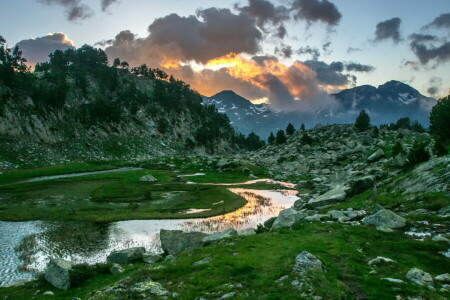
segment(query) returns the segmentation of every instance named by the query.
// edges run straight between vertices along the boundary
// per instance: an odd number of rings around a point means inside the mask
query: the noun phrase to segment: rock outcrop
[[[58,258],[51,258],[45,270],[44,274],[44,278],[55,287],[61,289],[69,289],[71,286],[71,279],[70,272],[72,268],[72,263]]]
[[[166,230],[162,229],[160,232],[160,237],[162,250],[167,254],[172,255],[176,255],[186,250],[203,246],[203,239],[208,235],[201,232],[184,232],[180,230]]]
[[[141,247],[135,247],[117,251],[113,251],[107,258],[107,262],[109,263],[126,264],[137,261],[142,261],[143,257],[143,255],[145,252],[145,248]]]
[[[362,223],[367,225],[371,225],[377,227],[381,227],[381,228],[385,227],[393,229],[405,227],[406,223],[406,221],[407,220],[391,211],[386,209],[381,209],[383,210],[380,210],[374,214],[363,218]]]

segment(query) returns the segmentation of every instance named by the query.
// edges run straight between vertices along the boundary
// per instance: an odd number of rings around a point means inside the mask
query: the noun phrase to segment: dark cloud
[[[114,3],[118,2],[118,0],[101,0],[101,7],[102,11],[106,11],[108,8],[110,6]]]
[[[330,42],[328,42],[322,45],[322,50],[324,54],[324,55],[328,55],[332,53],[331,45],[332,43]]]
[[[279,6],[275,7],[270,1],[264,0],[249,0],[247,6],[241,7],[236,3],[235,8],[241,12],[250,16],[256,20],[257,24],[260,28],[264,28],[268,24],[276,25],[280,24],[284,21],[289,19],[289,12],[287,8],[283,6]]]
[[[279,60],[274,56],[253,56],[252,59],[254,61],[259,65],[262,66],[264,66],[265,62],[268,61],[273,61],[277,62]]]
[[[149,27],[150,38],[151,44],[161,46],[176,47],[185,59],[189,60],[193,59],[199,62],[205,62],[209,60],[232,52],[237,53],[244,53],[255,54],[259,49],[259,44],[262,38],[262,34],[257,28],[254,20],[245,14],[235,15],[228,9],[210,8],[196,12],[203,21],[200,21],[196,16],[181,17],[176,14],[172,14],[156,20]]]
[[[444,13],[446,14],[442,14],[434,19],[431,23],[424,27],[427,28],[433,27],[438,28],[445,28],[450,29],[450,13]]]
[[[269,93],[270,105],[274,110],[294,110],[296,102],[294,98],[290,92],[287,86],[277,77],[272,74],[269,73],[258,76],[257,80],[264,86],[268,89]]]
[[[429,86],[427,89],[427,91],[431,96],[435,96],[440,92],[443,82],[442,78],[432,76],[428,82]]]
[[[397,43],[401,41],[402,40],[400,32],[401,19],[397,17],[378,23],[376,26],[375,37],[376,35],[375,41],[382,41],[390,39],[395,43]]]
[[[349,54],[360,51],[362,50],[360,48],[350,47],[347,49],[347,53]]]
[[[342,15],[334,4],[326,0],[294,0],[293,2],[292,9],[295,19],[301,19],[307,21],[308,23],[321,22],[325,23],[329,26],[334,26],[338,24],[342,17]]]
[[[282,39],[287,35],[287,31],[284,25],[280,25],[277,29],[276,33],[275,34],[278,38]]]
[[[310,68],[316,72],[316,77],[319,83],[325,85],[338,86],[342,86],[352,84],[357,78],[349,75],[343,74],[342,73],[344,70],[344,64],[341,62],[332,62],[330,65],[322,61],[313,60],[309,60],[309,61],[302,62]]]
[[[39,0],[39,3],[40,2],[47,5],[59,5],[65,7],[66,11],[66,16],[69,21],[76,21],[85,19],[90,17],[93,15],[93,11],[86,5],[82,4],[80,0]]]
[[[412,50],[422,64],[428,64],[428,62],[433,61],[437,63],[444,63],[450,60],[450,42],[444,40],[439,46],[434,44],[440,40],[435,36],[426,34],[413,34],[409,36],[411,40],[410,46]]]
[[[281,49],[281,53],[282,53],[284,57],[289,58],[292,56],[293,52],[292,47],[290,46],[286,46]]]
[[[296,53],[301,55],[302,54],[307,54],[311,55],[313,60],[318,60],[318,59],[320,56],[320,52],[318,48],[313,48],[309,46],[304,46],[306,47],[302,47],[297,50]]]
[[[361,72],[371,72],[375,70],[375,67],[368,65],[364,65],[359,63],[351,62],[349,63],[347,63],[345,67],[346,69],[346,71]]]
[[[39,62],[43,62],[48,60],[49,54],[57,50],[66,50],[74,47],[73,42],[68,38],[66,34],[62,33],[53,33],[46,36],[36,38],[32,39],[23,40],[17,43],[19,47],[23,52],[23,56],[27,59],[30,64],[35,64]]]
[[[409,36],[410,39],[416,42],[427,42],[436,41],[438,40],[437,36],[432,35],[428,34],[418,34],[414,33]]]

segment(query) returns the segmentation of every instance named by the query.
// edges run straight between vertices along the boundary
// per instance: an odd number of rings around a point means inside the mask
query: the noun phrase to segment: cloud
[[[368,65],[364,65],[359,63],[351,62],[349,63],[347,63],[345,67],[346,67],[346,71],[363,72],[367,72],[365,73],[371,72],[375,70],[375,67]]]
[[[442,14],[434,19],[431,23],[424,27],[425,28],[435,27],[436,28],[445,28],[450,29],[450,13],[444,13],[446,14]]]
[[[347,49],[347,53],[350,54],[355,52],[362,51],[360,48],[350,47]]]
[[[442,78],[436,77],[434,76],[430,78],[430,80],[428,81],[429,87],[427,88],[427,92],[432,96],[435,96],[440,92],[443,82]]]
[[[23,51],[23,56],[27,59],[30,64],[35,64],[39,62],[43,62],[48,60],[49,54],[57,50],[66,50],[70,48],[74,48],[74,43],[70,40],[66,34],[62,33],[51,33],[45,36],[32,39],[23,40],[17,43],[17,46]]]
[[[386,40],[391,39],[394,43],[398,43],[402,40],[400,32],[401,19],[397,17],[381,22],[379,22],[376,26],[375,37],[376,35],[375,41],[377,42]]]
[[[275,7],[270,1],[264,0],[249,0],[247,6],[240,7],[237,3],[235,6],[235,9],[255,19],[258,26],[264,30],[267,24],[276,25],[282,24],[282,22],[289,19],[289,10],[283,6],[279,6]]]
[[[415,61],[408,61],[404,62],[403,66],[409,67],[413,69],[414,71],[418,71],[419,69],[419,63]]]
[[[318,59],[320,56],[320,52],[318,48],[313,48],[309,46],[305,46],[298,49],[296,53],[299,54],[309,54],[311,55],[313,60],[318,60]]]
[[[86,5],[81,3],[80,0],[39,0],[39,3],[40,2],[47,5],[59,5],[65,7],[66,11],[66,18],[70,21],[74,21],[83,20],[92,16],[93,15],[93,11]]]
[[[254,61],[261,66],[264,66],[266,61],[271,61],[278,62],[278,59],[274,56],[253,56],[252,59]]]
[[[307,66],[316,72],[316,77],[319,83],[323,85],[336,86],[345,86],[353,83],[353,77],[349,75],[343,74],[342,73],[344,70],[344,64],[341,62],[332,62],[330,65],[322,61],[312,60],[302,62]]]
[[[334,4],[326,0],[294,0],[292,6],[292,10],[294,13],[294,17],[297,21],[299,19],[307,21],[308,23],[321,22],[326,24],[329,26],[336,26],[341,21],[342,15]]]
[[[108,8],[110,6],[114,3],[118,2],[118,0],[101,0],[101,7],[102,11],[104,11],[105,12]]]
[[[427,64],[431,61],[435,61],[437,64],[446,62],[450,60],[450,42],[445,40],[439,45],[434,44],[440,40],[435,36],[427,34],[413,34],[409,36],[411,40],[410,46],[412,50],[419,60],[421,64]]]

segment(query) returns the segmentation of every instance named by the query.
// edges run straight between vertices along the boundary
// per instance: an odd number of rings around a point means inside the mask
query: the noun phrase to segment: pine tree
[[[283,130],[279,130],[276,135],[276,136],[275,140],[276,144],[283,144],[285,143],[287,139],[284,131]]]
[[[433,107],[430,113],[430,130],[433,135],[441,139],[445,143],[450,142],[450,95],[439,100],[437,104]]]
[[[271,132],[268,138],[268,144],[272,145],[272,143],[273,145],[275,141],[275,137],[273,133],[274,132]]]
[[[360,132],[367,131],[370,127],[370,118],[368,114],[367,114],[365,110],[362,110],[359,115],[356,119],[355,124],[356,129]]]
[[[302,123],[300,129],[301,131],[305,131],[305,127],[304,123]]]
[[[286,128],[286,130],[285,130],[287,135],[290,136],[294,134],[296,130],[294,126],[292,125],[294,124],[289,123]]]

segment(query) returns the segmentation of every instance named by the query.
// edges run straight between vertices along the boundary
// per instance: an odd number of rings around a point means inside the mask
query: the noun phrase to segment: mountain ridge
[[[412,120],[416,120],[424,126],[428,126],[428,118],[430,110],[436,103],[435,99],[424,96],[411,86],[396,80],[391,80],[377,87],[370,85],[363,85],[344,90],[330,95],[337,105],[320,107],[314,111],[297,111],[277,112],[270,110],[269,104],[256,104],[232,91],[222,91],[210,97],[203,97],[203,103],[215,105],[219,112],[224,113],[228,116],[232,124],[242,133],[247,134],[253,131],[265,139],[270,133],[280,129],[284,129],[289,122],[298,128],[302,122],[310,128],[318,124],[353,123],[358,113],[363,109],[368,112],[374,125],[378,125],[394,122],[403,117],[408,117]],[[246,100],[245,104],[242,99]]]

